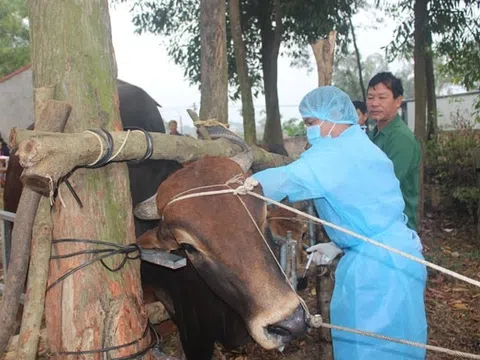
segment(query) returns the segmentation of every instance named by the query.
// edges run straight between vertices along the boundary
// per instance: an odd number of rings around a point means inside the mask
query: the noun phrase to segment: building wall
[[[474,106],[476,100],[480,95],[480,91],[475,91],[473,92],[437,97],[438,119],[438,127],[442,130],[453,130],[457,129],[461,122],[470,122],[476,129],[480,129],[480,124],[474,124],[475,119],[474,116],[475,111]],[[409,127],[412,131],[414,130],[415,120],[415,104],[413,100],[406,100],[406,120]]]
[[[8,141],[10,130],[14,127],[25,128],[34,122],[33,107],[33,96],[32,73],[32,69],[28,69],[0,83],[0,131],[4,140]]]

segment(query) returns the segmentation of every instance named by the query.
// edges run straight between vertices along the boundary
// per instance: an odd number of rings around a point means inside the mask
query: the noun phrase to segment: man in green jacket
[[[408,219],[408,225],[412,230],[417,230],[417,213],[419,193],[419,170],[421,162],[421,150],[420,145],[407,125],[403,122],[398,114],[398,108],[402,105],[403,95],[402,81],[389,72],[382,72],[375,75],[368,84],[367,106],[369,118],[375,120],[377,124],[370,135],[371,139],[389,158],[393,163],[395,174],[399,181],[405,204],[404,212]]]

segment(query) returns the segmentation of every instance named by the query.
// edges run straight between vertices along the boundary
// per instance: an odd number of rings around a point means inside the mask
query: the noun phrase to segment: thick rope
[[[236,194],[247,194],[290,211],[322,225],[330,227],[366,242],[402,256],[406,258],[429,267],[480,288],[480,281],[473,279],[450,270],[440,266],[397,249],[381,243],[369,238],[334,224],[300,211],[292,207],[288,206],[269,198],[251,191],[239,192],[237,187],[234,191],[233,189],[213,191],[203,192],[185,195],[174,198],[168,205],[178,201],[197,197],[208,196],[231,193]]]
[[[178,201],[192,198],[232,193],[240,200],[250,218],[254,224],[290,287],[296,295],[305,311],[307,318],[310,327],[316,328],[323,327],[388,341],[402,344],[464,358],[480,360],[480,355],[473,354],[436,346],[385,336],[380,334],[336,325],[323,322],[322,317],[317,314],[312,316],[305,302],[298,294],[289,280],[256,222],[245,204],[239,195],[250,195],[266,202],[271,203],[325,226],[328,226],[371,244],[377,246],[405,257],[409,259],[447,274],[471,284],[480,288],[480,282],[442,267],[383,244],[362,235],[357,234],[349,230],[334,224],[307,214],[269,198],[265,197],[246,188],[242,185],[235,189],[230,188],[229,184],[234,183],[241,183],[242,175],[237,175],[226,183],[222,184],[205,186],[190,189],[179,194],[169,201],[165,207],[163,213],[168,206]],[[201,192],[190,194],[186,194],[192,191],[215,187],[227,186],[231,189]]]
[[[246,211],[261,237],[280,270],[290,288],[294,292],[306,314],[309,321],[312,317],[305,302],[297,293],[277,259],[267,240],[252,215],[247,206],[238,194],[235,194],[236,189],[230,187],[231,184],[243,184],[243,175],[239,174],[229,180],[225,184],[209,185],[192,188],[178,194],[169,201],[164,208],[162,214],[162,218],[168,206],[180,200],[196,197],[191,195],[210,193],[222,194],[234,193]],[[227,190],[220,190],[197,193],[186,195],[188,192],[212,188],[221,186],[230,188]]]
[[[89,130],[84,131],[95,136],[98,140],[100,144],[100,151],[98,156],[96,160],[88,165],[89,166],[93,166],[97,164],[99,162],[103,155],[104,147],[102,138],[98,134],[93,131]],[[138,130],[127,130],[126,136],[125,137],[120,147],[119,148],[116,153],[106,160],[106,162],[109,162],[116,158],[121,152],[125,146],[127,142],[129,136],[132,131],[140,131]]]
[[[480,355],[453,350],[446,348],[431,345],[400,339],[366,331],[340,326],[322,322],[320,325],[322,327],[342,331],[352,333],[359,335],[366,336],[383,340],[402,344],[433,351],[443,353],[454,356],[458,356],[471,359],[480,359]]]
[[[369,238],[334,224],[310,215],[276,201],[268,198],[256,193],[249,191],[248,194],[250,195],[271,203],[297,214],[312,220],[325,226],[328,226],[342,232],[371,244],[402,256],[406,258],[449,275],[463,281],[480,288],[480,281],[473,279],[450,270],[425,260],[416,257],[412,255]]]

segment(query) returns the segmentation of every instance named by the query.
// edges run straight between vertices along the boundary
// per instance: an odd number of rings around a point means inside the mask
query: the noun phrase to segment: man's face
[[[393,94],[391,90],[387,88],[384,84],[380,83],[375,86],[368,89],[367,106],[368,112],[368,116],[372,119],[378,122],[381,121],[389,121],[393,119],[397,114],[398,109],[401,105],[403,97],[399,96],[395,99],[393,98]]]
[[[169,129],[170,133],[175,133],[177,129],[177,124],[173,123],[170,123],[169,125]]]
[[[368,118],[368,115],[363,113],[360,109],[356,109],[356,110],[358,117],[358,124],[361,126],[365,125],[366,122]]]

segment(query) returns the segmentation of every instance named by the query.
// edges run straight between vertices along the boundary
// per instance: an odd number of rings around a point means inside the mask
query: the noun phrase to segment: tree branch
[[[12,148],[17,148],[17,154],[24,169],[22,176],[22,182],[32,189],[45,195],[49,194],[52,189],[56,188],[58,181],[69,174],[73,170],[78,167],[84,167],[95,162],[102,155],[106,153],[106,144],[100,142],[96,136],[88,132],[63,134],[24,130],[14,128],[10,135],[10,144]],[[161,133],[150,133],[153,140],[153,152],[151,159],[159,159],[172,160],[183,163],[197,160],[207,155],[212,156],[232,157],[242,151],[240,146],[232,143],[225,139],[211,140],[198,140],[190,137],[168,135]],[[147,146],[144,133],[138,131],[126,132],[112,132],[113,146],[112,154],[115,154],[124,142],[122,151],[115,157],[114,161],[124,161],[142,158],[147,150]],[[251,148],[254,156],[254,170],[286,164],[294,160],[288,157],[267,152],[255,146]]]

